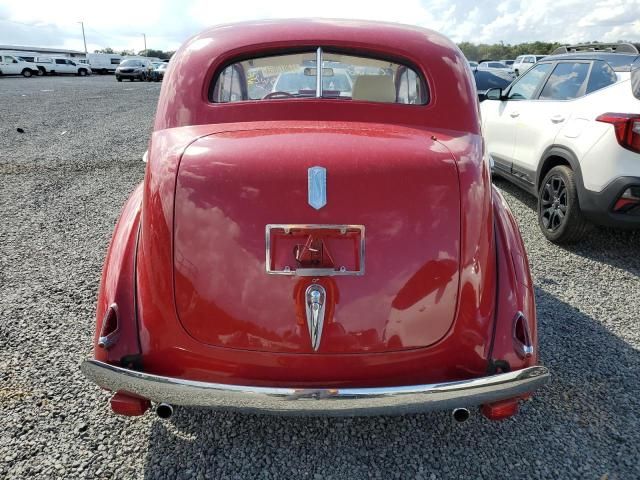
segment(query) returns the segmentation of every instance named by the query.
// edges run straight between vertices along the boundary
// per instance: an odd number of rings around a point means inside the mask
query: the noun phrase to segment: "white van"
[[[99,74],[114,73],[116,69],[123,59],[123,55],[98,53],[87,54],[87,59],[92,71]]]
[[[36,65],[36,64],[22,60],[19,56],[11,55],[0,52],[0,75],[22,75],[25,77],[30,77],[33,75],[43,75]]]

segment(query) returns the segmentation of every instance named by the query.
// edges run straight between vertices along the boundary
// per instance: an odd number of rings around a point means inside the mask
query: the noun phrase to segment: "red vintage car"
[[[187,41],[174,56],[161,91],[144,180],[127,201],[107,253],[98,300],[94,356],[81,366],[86,376],[112,393],[111,409],[125,415],[142,414],[156,401],[158,416],[169,417],[175,405],[283,414],[365,415],[451,409],[457,421],[467,419],[471,405],[493,420],[516,414],[519,401],[548,380],[548,369],[539,365],[534,294],[525,250],[514,219],[500,193],[491,186],[489,162],[482,140],[475,86],[467,62],[455,45],[442,35],[415,27],[356,21],[298,20],[257,22],[214,27]]]

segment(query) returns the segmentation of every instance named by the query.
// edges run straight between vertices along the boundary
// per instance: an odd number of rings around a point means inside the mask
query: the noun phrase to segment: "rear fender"
[[[513,215],[503,197],[494,186],[493,191],[493,201],[496,243],[497,281],[498,287],[497,291],[495,327],[491,351],[491,357],[493,361],[507,361],[511,370],[519,369],[537,364],[538,357],[537,328],[534,292],[527,256],[521,236]],[[523,358],[517,351],[517,343],[514,337],[514,320],[519,311],[523,314],[529,330],[530,337],[534,350],[531,356]]]
[[[94,354],[96,359],[111,363],[120,364],[123,357],[138,355],[140,351],[140,344],[138,334],[136,304],[135,298],[136,290],[135,276],[137,243],[140,223],[140,216],[143,186],[139,185],[134,191],[126,202],[114,231],[108,250],[103,269],[97,304],[96,330],[94,340]],[[97,346],[106,312],[111,306],[115,308],[118,322],[116,330],[113,335],[114,340],[109,349]]]

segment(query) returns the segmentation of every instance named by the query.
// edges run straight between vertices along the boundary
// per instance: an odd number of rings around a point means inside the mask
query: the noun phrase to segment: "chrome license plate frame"
[[[276,275],[284,275],[306,277],[347,276],[362,276],[365,272],[365,229],[364,225],[341,224],[267,224],[265,228],[266,256],[266,260],[265,265],[267,274]],[[285,234],[293,233],[297,231],[310,232],[326,230],[337,230],[344,235],[351,233],[358,232],[359,237],[357,261],[358,268],[354,269],[348,269],[344,267],[332,268],[297,268],[289,266],[281,269],[273,268],[272,247],[272,233],[277,230],[281,230]]]

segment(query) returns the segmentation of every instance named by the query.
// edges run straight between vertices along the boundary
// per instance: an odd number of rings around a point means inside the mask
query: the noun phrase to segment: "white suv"
[[[513,63],[510,68],[515,74],[517,76],[524,74],[527,70],[534,66],[538,62],[546,56],[540,55],[522,55],[517,57]]]
[[[550,56],[538,63],[504,90],[494,89],[488,91],[481,105],[483,132],[487,148],[494,162],[494,173],[509,180],[538,197],[538,217],[541,230],[549,240],[558,243],[570,243],[578,241],[593,223],[601,225],[640,228],[640,53],[585,52]]]

